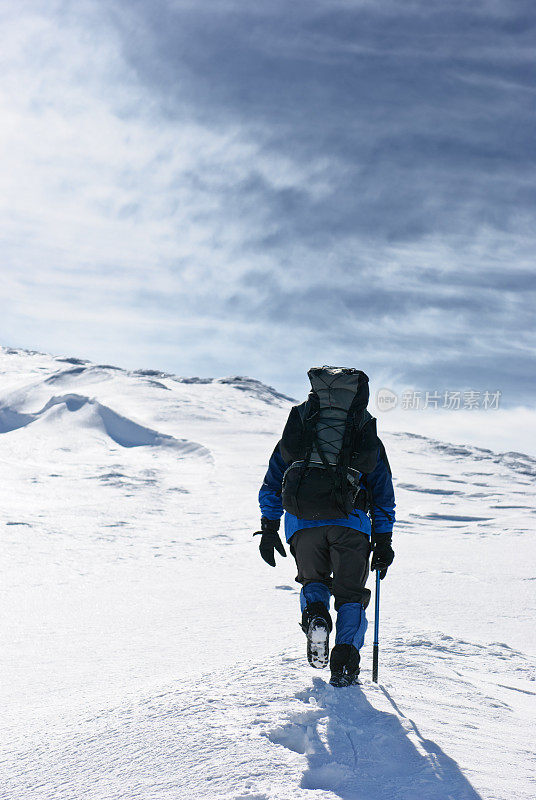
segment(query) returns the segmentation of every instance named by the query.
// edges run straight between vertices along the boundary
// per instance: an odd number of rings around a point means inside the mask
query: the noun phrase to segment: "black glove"
[[[379,533],[374,535],[373,553],[371,567],[371,571],[380,570],[380,581],[386,576],[388,568],[392,563],[395,555],[391,545],[392,541],[392,533]]]
[[[261,535],[261,542],[259,546],[260,553],[263,560],[271,566],[275,567],[275,559],[274,548],[281,556],[286,557],[286,553],[278,533],[280,525],[280,520],[271,520],[263,516],[261,519],[261,530],[254,533],[253,535]]]

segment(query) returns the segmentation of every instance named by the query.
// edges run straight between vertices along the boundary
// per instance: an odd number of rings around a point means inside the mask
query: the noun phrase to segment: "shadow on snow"
[[[268,739],[293,751],[306,755],[308,763],[301,782],[302,788],[330,791],[344,800],[448,800],[482,800],[462,773],[456,762],[445,754],[435,742],[422,736],[414,723],[402,714],[386,690],[381,688],[396,713],[381,712],[372,706],[359,686],[343,689],[334,689],[319,678],[315,678],[311,689],[298,693],[297,698],[306,704],[305,710],[294,713],[287,724],[270,732]]]

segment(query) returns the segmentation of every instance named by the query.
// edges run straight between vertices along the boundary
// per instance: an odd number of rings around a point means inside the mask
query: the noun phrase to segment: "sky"
[[[0,343],[132,367],[150,367],[189,376],[251,375],[299,398],[304,394],[308,367],[324,363],[364,368],[376,387],[424,391],[501,391],[501,404],[534,406],[536,189],[535,177],[536,9],[530,0],[421,1],[353,0],[80,0],[73,2],[21,0],[0,6],[3,41],[0,70],[0,269]]]

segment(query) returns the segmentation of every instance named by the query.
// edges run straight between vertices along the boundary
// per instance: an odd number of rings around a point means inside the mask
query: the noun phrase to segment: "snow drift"
[[[61,412],[65,410],[71,414],[78,414],[80,425],[89,430],[103,431],[116,443],[123,447],[158,446],[170,446],[189,454],[194,454],[205,457],[210,457],[209,449],[184,439],[179,440],[170,435],[160,433],[136,422],[89,397],[76,394],[67,394],[62,396],[52,396],[42,409],[33,414],[21,413],[7,406],[0,407],[0,433],[7,433],[28,425],[38,420],[49,421],[52,417],[56,420],[61,419]]]

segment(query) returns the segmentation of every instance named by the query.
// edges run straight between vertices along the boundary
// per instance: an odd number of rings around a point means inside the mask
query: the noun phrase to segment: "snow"
[[[238,377],[216,380],[180,378],[151,370],[132,372],[80,360],[5,349],[0,350],[0,471],[2,484],[1,723],[0,797],[15,800],[179,800],[279,800],[313,798],[317,800],[531,800],[536,794],[533,756],[535,696],[534,579],[533,570],[536,460],[528,455],[395,431],[383,435],[395,477],[398,518],[394,539],[396,559],[383,583],[379,685],[371,683],[371,627],[362,654],[362,685],[341,690],[328,686],[329,671],[312,670],[306,662],[293,560],[278,558],[273,570],[260,559],[253,533],[258,527],[257,491],[290,405],[289,399],[253,380]]]

